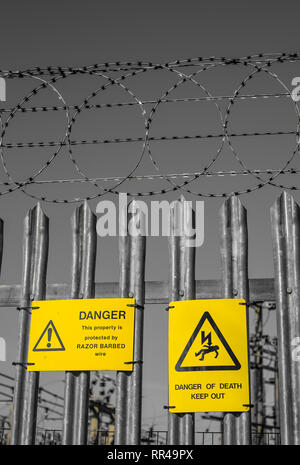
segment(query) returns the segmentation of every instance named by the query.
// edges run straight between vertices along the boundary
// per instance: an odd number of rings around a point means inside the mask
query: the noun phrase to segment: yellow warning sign
[[[134,325],[135,299],[76,299],[75,300],[39,301],[33,302],[31,321],[28,357],[28,371],[77,371],[104,370],[132,371],[133,363]]]
[[[250,399],[249,388],[247,327],[246,306],[244,300],[234,299],[212,299],[208,300],[179,301],[170,303],[169,318],[169,404],[171,412],[206,412],[215,411],[226,412],[233,411],[240,412],[249,410]]]

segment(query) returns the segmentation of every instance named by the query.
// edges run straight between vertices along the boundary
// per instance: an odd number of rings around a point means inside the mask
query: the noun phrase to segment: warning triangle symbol
[[[38,340],[35,345],[33,349],[34,352],[41,351],[64,351],[65,348],[57,331],[51,319],[46,326]]]
[[[180,372],[185,371],[200,371],[223,370],[239,370],[241,367],[240,363],[215,322],[209,312],[205,311],[202,316],[194,331],[184,349],[175,367],[175,370]]]

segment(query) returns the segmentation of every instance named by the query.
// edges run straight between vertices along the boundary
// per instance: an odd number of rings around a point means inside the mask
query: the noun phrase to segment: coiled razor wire
[[[286,174],[298,174],[299,170],[289,167],[299,153],[300,140],[299,133],[300,112],[297,103],[293,101],[291,92],[287,86],[271,68],[276,63],[297,62],[300,58],[299,53],[272,53],[255,55],[239,58],[213,57],[200,57],[178,60],[163,64],[156,64],[148,62],[124,62],[104,63],[81,67],[38,67],[25,70],[0,70],[0,76],[7,79],[26,78],[37,80],[38,85],[22,99],[13,109],[0,109],[1,134],[0,141],[0,160],[8,180],[0,184],[8,188],[0,193],[1,196],[20,190],[26,195],[35,199],[53,203],[71,203],[94,199],[110,193],[119,194],[118,188],[127,181],[140,180],[162,180],[167,184],[166,188],[149,191],[127,192],[132,197],[159,195],[179,190],[200,197],[225,197],[250,193],[269,185],[282,189],[300,190],[295,186],[287,186],[277,182],[278,176]],[[292,100],[297,122],[295,131],[260,131],[244,133],[229,132],[230,115],[235,101],[249,99],[267,99],[287,97]],[[190,101],[212,101],[220,119],[221,132],[206,134],[162,136],[152,136],[151,129],[155,115],[162,104],[184,102]],[[79,116],[84,110],[121,107],[139,105],[144,124],[144,137],[83,140],[71,140],[71,134]],[[79,164],[73,153],[72,147],[77,145],[126,143],[130,142],[142,142],[141,152],[126,176],[96,177],[91,178]],[[201,171],[190,173],[163,173],[151,147],[153,141],[208,139],[216,138],[220,140],[217,148]],[[239,155],[232,140],[234,137],[286,135],[295,135],[296,141],[295,147],[280,169],[249,169]],[[5,142],[6,131],[13,119],[19,113],[29,113],[39,111],[46,112],[65,111],[65,127],[60,141]],[[54,151],[43,165],[24,181],[17,181],[8,168],[4,149],[9,152],[9,148],[32,148],[35,147],[55,147]],[[229,65],[238,65],[251,70],[241,82],[232,95],[219,96],[213,95],[198,80],[206,71]],[[127,80],[146,72],[161,70],[172,73],[178,80],[157,99],[147,101],[140,98],[129,87]],[[94,76],[107,82],[88,95],[79,105],[68,105],[61,92],[55,87],[58,81],[78,74]],[[257,182],[254,186],[231,192],[205,192],[191,189],[189,185],[200,178],[212,176],[240,175],[250,175]],[[36,185],[77,182],[87,183],[96,188],[97,194],[69,199],[51,199],[44,195],[33,194],[27,191],[28,186]],[[76,179],[47,180],[41,181],[37,179],[51,165],[61,151],[62,147],[67,147],[67,153],[80,178]],[[283,92],[246,94],[241,93],[255,76],[262,73],[275,80],[282,88]],[[101,104],[93,103],[93,98],[113,86],[122,89],[131,99],[126,102],[112,102]],[[47,88],[52,90],[61,102],[57,105],[25,107],[35,95]],[[211,170],[221,156],[225,143],[229,147],[233,157],[240,166],[240,170]],[[205,96],[184,98],[172,98],[172,93],[187,81],[203,92]],[[147,155],[157,173],[153,175],[137,175],[136,172]],[[229,100],[224,116],[218,102]],[[112,78],[108,73],[116,71],[122,75]],[[105,187],[106,181],[115,181],[115,186]],[[147,103],[153,105],[148,114],[144,108]],[[186,69],[197,68],[188,75]],[[266,179],[261,178],[261,174],[271,175]],[[8,113],[5,123],[1,118]],[[71,117],[70,110],[75,111]]]

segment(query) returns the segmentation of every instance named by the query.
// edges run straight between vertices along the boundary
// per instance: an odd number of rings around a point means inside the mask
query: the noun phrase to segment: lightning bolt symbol
[[[205,331],[201,331],[201,342],[202,346],[205,342],[205,341],[209,341],[207,343],[209,346],[212,345],[211,336],[211,331],[206,337],[205,335]]]

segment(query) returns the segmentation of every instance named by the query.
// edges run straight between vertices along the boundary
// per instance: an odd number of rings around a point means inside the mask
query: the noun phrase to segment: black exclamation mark
[[[52,328],[48,328],[48,333],[47,331],[48,338],[48,340],[47,347],[49,347],[50,349],[51,345],[51,341],[50,343],[52,334]]]

